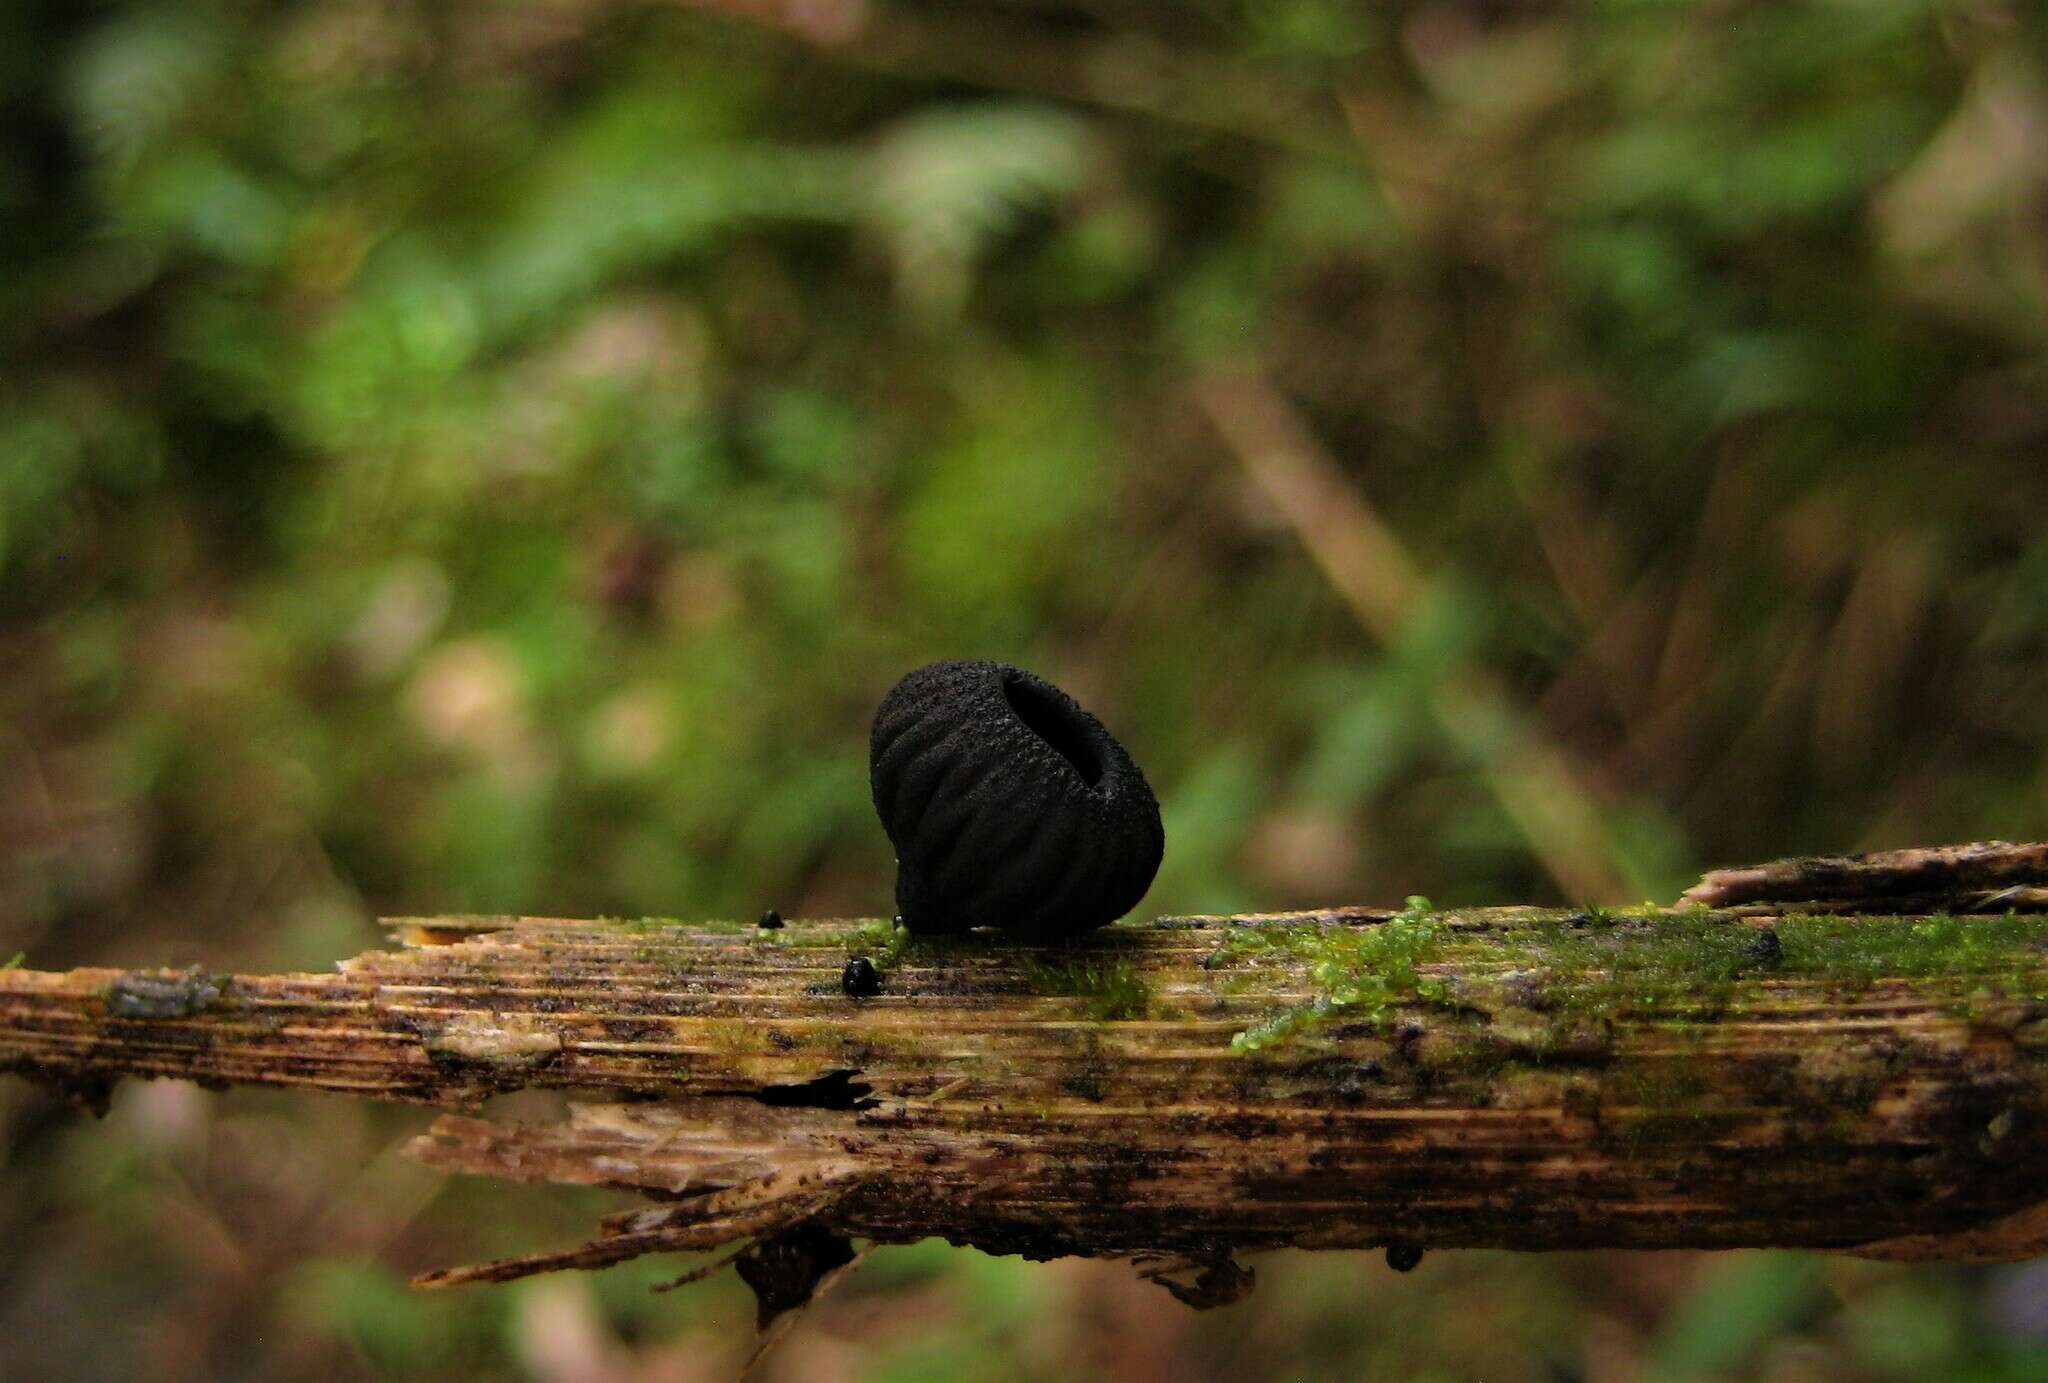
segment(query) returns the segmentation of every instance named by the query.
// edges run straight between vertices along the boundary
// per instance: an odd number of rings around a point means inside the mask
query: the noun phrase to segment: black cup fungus
[[[948,934],[987,924],[1032,942],[1065,939],[1108,923],[1133,908],[1151,884],[1163,855],[1164,835],[1157,802],[1140,769],[1101,723],[1056,686],[1020,668],[987,660],[931,663],[908,674],[882,700],[871,731],[870,760],[872,799],[898,855],[897,902],[903,923],[914,934]]]

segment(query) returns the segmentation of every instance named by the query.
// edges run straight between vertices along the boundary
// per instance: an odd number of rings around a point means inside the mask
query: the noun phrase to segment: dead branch
[[[1121,924],[1070,948],[1026,949],[978,939],[919,943],[885,923],[793,922],[787,927],[496,917],[397,920],[398,949],[343,961],[332,974],[214,976],[192,971],[0,971],[0,1066],[102,1106],[114,1081],[136,1075],[297,1088],[466,1109],[501,1091],[548,1087],[576,1097],[564,1122],[526,1125],[451,1113],[412,1146],[417,1157],[453,1172],[635,1189],[650,1205],[612,1218],[588,1245],[425,1277],[438,1286],[754,1241],[739,1266],[791,1303],[849,1260],[831,1245],[941,1237],[1002,1254],[1132,1256],[1186,1299],[1228,1300],[1249,1285],[1231,1253],[1275,1247],[1698,1248],[1786,1245],[1909,1259],[2004,1260],[2048,1251],[2048,893],[2048,846],[1979,846],[1771,865],[1709,876],[1677,909],[1333,910]],[[848,998],[840,971],[857,954],[884,973],[879,996]]]

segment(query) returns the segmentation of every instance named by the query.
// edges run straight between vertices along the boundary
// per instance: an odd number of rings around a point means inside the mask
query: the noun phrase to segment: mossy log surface
[[[1739,904],[1603,910],[1367,908],[1123,923],[1066,948],[1023,949],[980,937],[921,943],[885,922],[792,921],[787,927],[500,917],[395,920],[400,948],[343,961],[333,974],[219,976],[173,971],[0,971],[0,1066],[94,1102],[127,1075],[278,1086],[472,1109],[493,1093],[538,1086],[575,1096],[562,1122],[521,1124],[449,1114],[416,1143],[418,1156],[452,1171],[633,1189],[651,1198],[581,1248],[433,1276],[435,1283],[489,1279],[776,1235],[799,1224],[887,1243],[939,1236],[1002,1253],[1175,1256],[1198,1265],[1266,1247],[1809,1247],[1905,1258],[1996,1259],[2048,1252],[2048,916],[2036,912],[2048,846],[1998,847],[1986,870],[1941,883],[1936,913],[1829,912],[1829,898],[1788,901],[1755,870],[1710,877],[1689,897],[1712,899],[1714,878],[1740,879]],[[840,976],[854,955],[881,971],[879,994],[849,998]],[[1853,898],[1882,902],[1860,873]]]

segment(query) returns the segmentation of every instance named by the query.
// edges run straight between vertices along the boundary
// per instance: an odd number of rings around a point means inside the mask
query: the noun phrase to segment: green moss
[[[763,934],[777,938],[780,943],[794,950],[843,948],[854,945],[879,944],[874,940],[894,930],[890,919],[864,919],[854,924],[827,926],[786,924],[784,929]]]
[[[1563,1017],[1579,1019],[1610,1018],[1623,1012],[1705,1016],[1725,1010],[1740,976],[1763,974],[1765,965],[1757,950],[1758,930],[1700,913],[1669,914],[1656,920],[1610,918],[1605,924],[1579,923],[1572,917],[1544,919],[1505,939],[1518,962],[1540,966],[1544,974],[1543,989]]]
[[[1537,917],[1498,938],[1493,953],[1512,963],[1540,967],[1549,999],[1561,1014],[1604,1018],[1624,1014],[1654,1014],[1669,1018],[1711,1018],[1775,978],[1814,980],[1859,988],[1883,978],[1995,976],[1993,986],[2042,988],[2048,973],[2048,917],[2008,915],[2001,917],[1786,917],[1765,928],[1699,909],[1642,917],[1613,917],[1604,926],[1587,920],[1588,914]],[[1777,938],[1774,952],[1764,942],[1771,933]]]
[[[648,935],[660,933],[694,934],[705,933],[732,935],[754,930],[753,925],[728,919],[702,919],[686,921],[673,916],[648,916],[644,917],[604,917],[597,920],[607,927],[633,935]]]
[[[1269,993],[1285,984],[1289,977],[1287,971],[1281,967],[1266,966],[1258,968],[1233,970],[1210,981],[1210,989],[1214,994],[1224,997],[1238,997]]]
[[[1214,969],[1241,972],[1242,963],[1260,958],[1305,969],[1317,997],[1266,1015],[1233,1038],[1233,1050],[1258,1052],[1343,1016],[1385,1028],[1400,1008],[1487,1013],[1509,1044],[1539,1057],[1586,1047],[1576,1034],[1597,1033],[1619,1017],[1653,1017],[1672,1027],[1705,1022],[1764,994],[1767,982],[1790,978],[1860,988],[1885,977],[1973,980],[1956,994],[1956,1011],[1994,1013],[2002,1000],[2048,998],[2048,915],[1839,918],[1795,915],[1763,927],[1698,907],[1683,910],[1586,908],[1489,917],[1484,932],[1455,933],[1418,898],[1407,910],[1379,926],[1301,924],[1235,929],[1219,949]],[[1469,959],[1479,963],[1479,974],[1446,983],[1419,968]]]
[[[928,1066],[944,1059],[933,1056],[928,1043],[916,1035],[898,1034],[885,1028],[864,1026],[856,1031],[838,1033],[837,1039],[849,1055],[858,1054],[857,1064],[864,1065],[884,1056],[900,1064],[911,1067]]]
[[[1771,979],[1799,979],[1859,990],[1882,978],[1914,979],[1989,976],[1992,996],[2018,988],[2031,995],[2048,981],[2048,917],[1844,917],[1789,916],[1763,928],[1698,909],[1624,922],[1601,931],[1546,919],[1506,939],[1510,952],[1541,964],[1549,972],[1548,991],[1561,1010],[1585,1016],[1655,1014],[1670,1018],[1711,1018],[1756,993]],[[1766,935],[1775,935],[1775,949],[1765,946]]]
[[[909,930],[891,920],[875,919],[863,923],[850,934],[839,939],[851,956],[864,954],[879,974],[885,975],[899,964],[917,941]]]
[[[1310,979],[1321,992],[1314,1000],[1268,1015],[1232,1037],[1232,1051],[1248,1053],[1271,1047],[1341,1016],[1385,1026],[1403,1000],[1440,1000],[1444,989],[1439,981],[1421,976],[1417,967],[1438,958],[1443,931],[1425,898],[1411,897],[1403,912],[1385,922],[1363,926],[1313,923],[1266,928],[1243,928],[1225,943],[1233,955],[1276,951],[1306,959]]]
[[[751,935],[759,930],[753,921],[734,919],[704,919],[687,924],[691,930],[721,935]],[[673,919],[650,919],[658,924],[675,925]]]
[[[1783,972],[1867,984],[1880,978],[1981,975],[2015,976],[2031,970],[2037,982],[2048,961],[2048,916],[2009,914],[1958,918],[1947,913],[1919,919],[1906,917],[1850,918],[1799,915],[1785,918],[1776,926],[1784,954]]]
[[[723,1051],[733,1053],[764,1053],[775,1049],[769,1030],[761,1025],[734,1020],[704,1020],[697,1025],[697,1030],[708,1043]]]
[[[1149,1004],[1149,990],[1127,961],[1119,958],[1046,959],[1028,955],[1023,962],[1024,973],[1035,994],[1084,999],[1088,1016],[1098,1021],[1127,1021],[1145,1017]]]

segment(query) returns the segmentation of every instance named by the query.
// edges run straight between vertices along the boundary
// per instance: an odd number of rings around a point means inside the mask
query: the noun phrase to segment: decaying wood
[[[1681,902],[1715,907],[1796,905],[1808,911],[1868,911],[1874,903],[1897,912],[1916,906],[1974,913],[1993,913],[2013,909],[2037,912],[2048,906],[2048,844],[1979,843],[1846,855],[1799,857],[1762,865],[1713,871],[1682,895]]]
[[[449,1171],[631,1189],[649,1197],[583,1246],[424,1277],[437,1286],[757,1241],[743,1272],[797,1256],[791,1232],[896,1243],[935,1235],[1002,1254],[1128,1256],[1189,1300],[1228,1300],[1249,1282],[1229,1256],[1268,1247],[1808,1247],[1908,1259],[2003,1259],[2048,1252],[2048,915],[2048,846],[1986,846],[1778,864],[1710,876],[1676,909],[1364,909],[1124,923],[1064,949],[1017,949],[990,938],[918,945],[885,924],[793,921],[785,928],[502,917],[398,920],[400,948],[343,961],[332,974],[218,976],[167,971],[0,971],[0,1066],[93,1101],[129,1075],[268,1085],[471,1109],[496,1092],[545,1087],[575,1096],[562,1122],[520,1125],[467,1113],[443,1116],[412,1150]],[[865,954],[885,976],[877,997],[848,998],[840,971]],[[1819,915],[1851,898],[1855,916]]]

